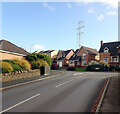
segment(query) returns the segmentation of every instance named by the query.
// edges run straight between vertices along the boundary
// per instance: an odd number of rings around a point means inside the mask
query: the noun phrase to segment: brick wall
[[[100,53],[100,61],[103,60],[105,59],[103,58],[108,58],[108,62],[109,64],[111,60],[110,56],[110,53],[104,54],[106,53]]]
[[[0,52],[0,55],[1,59],[0,57],[1,60],[10,59],[24,59],[24,57],[19,55],[12,54],[8,53]]]

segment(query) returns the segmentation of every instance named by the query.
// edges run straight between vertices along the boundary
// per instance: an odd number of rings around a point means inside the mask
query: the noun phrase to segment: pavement
[[[20,86],[5,90],[2,91],[2,110],[4,111],[0,112],[0,113],[5,112],[91,112],[91,108],[93,107],[96,100],[99,95],[100,91],[103,87],[104,84],[109,77],[114,77],[118,74],[114,73],[110,73],[94,72],[82,72],[68,71],[64,71],[64,73],[60,76],[56,76],[56,77],[43,80],[35,82],[36,83],[30,83],[26,85]]]
[[[116,76],[112,77],[107,90],[103,100],[102,105],[100,111],[101,112],[109,112],[116,113],[120,113],[120,74],[119,74]]]

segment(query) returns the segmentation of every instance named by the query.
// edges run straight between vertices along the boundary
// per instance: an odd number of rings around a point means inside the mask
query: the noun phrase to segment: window
[[[82,61],[82,66],[86,66],[86,64],[87,66],[86,61]]]
[[[118,62],[118,57],[112,57],[112,62]]]
[[[107,54],[109,50],[107,47],[105,48],[104,49],[104,53]]]
[[[108,58],[104,58],[104,61],[108,62]]]
[[[75,63],[72,61],[70,61],[70,64],[73,65]]]
[[[80,62],[78,60],[77,65],[80,65]]]
[[[83,57],[84,60],[86,58],[86,54],[84,52]]]

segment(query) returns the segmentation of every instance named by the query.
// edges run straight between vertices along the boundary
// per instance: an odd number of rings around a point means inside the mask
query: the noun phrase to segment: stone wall
[[[8,73],[2,74],[2,80],[3,84],[5,82],[16,80],[17,80],[30,77],[39,76],[40,74],[40,70],[38,69],[34,70],[26,71],[21,71],[10,73]]]

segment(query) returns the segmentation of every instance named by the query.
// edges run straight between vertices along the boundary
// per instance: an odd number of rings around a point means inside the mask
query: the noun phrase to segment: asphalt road
[[[37,82],[13,88],[7,90],[3,90],[2,95],[2,106],[3,112],[89,112],[94,104],[95,101],[98,96],[99,92],[103,86],[104,83],[108,77],[115,76],[118,74],[116,73],[110,73],[90,72],[79,72],[69,71],[65,71],[63,75],[49,79],[47,79]]]

